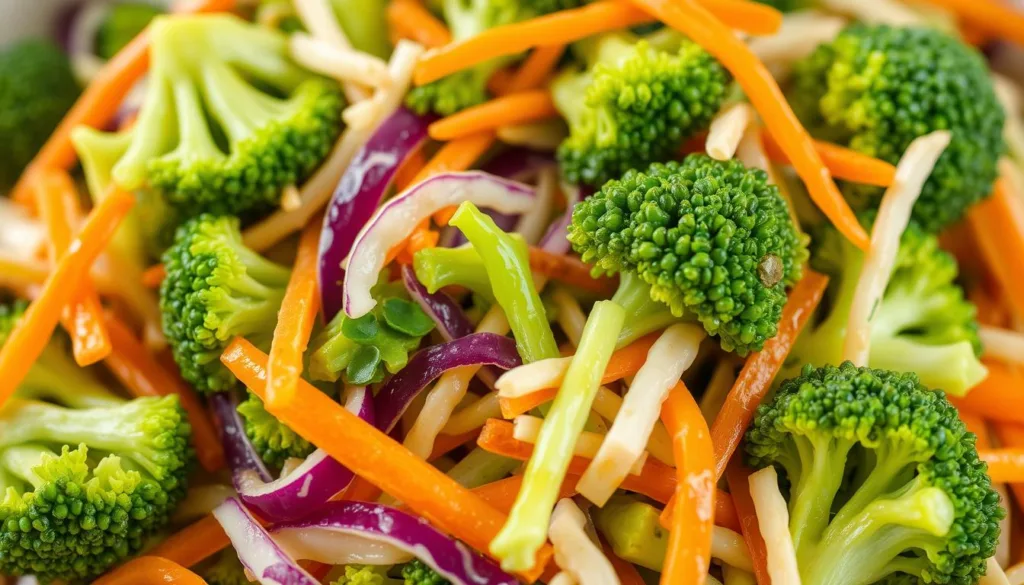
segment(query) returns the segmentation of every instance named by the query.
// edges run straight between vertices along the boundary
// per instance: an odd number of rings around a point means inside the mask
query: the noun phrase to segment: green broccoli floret
[[[927,583],[973,585],[985,572],[986,560],[994,553],[1003,511],[975,446],[976,437],[968,432],[944,394],[922,386],[914,374],[856,367],[848,362],[838,366],[806,367],[798,378],[784,381],[771,402],[760,405],[744,445],[750,463],[757,468],[773,465],[780,470],[788,487],[790,527],[802,580],[807,585],[849,585]]]
[[[4,137],[0,146],[0,189],[5,190],[14,184],[25,167],[29,163],[76,100],[80,90],[73,74],[68,58],[58,46],[49,40],[31,39],[11,45],[0,52],[0,112],[0,136]]]
[[[718,335],[723,348],[744,355],[775,335],[786,298],[785,288],[799,280],[807,254],[806,241],[793,224],[785,201],[763,171],[748,169],[736,161],[719,161],[695,153],[682,162],[654,163],[644,172],[629,170],[622,179],[609,181],[596,194],[574,206],[568,238],[583,260],[594,265],[594,272],[620,273],[620,285],[613,298],[631,315],[627,328],[632,339],[664,326],[674,316],[699,320],[710,335]]]
[[[389,577],[388,572],[393,567],[385,565],[344,565],[344,574],[330,584],[332,585],[402,585],[402,580]]]
[[[382,381],[386,371],[395,374],[406,365],[410,353],[419,347],[421,338],[434,329],[434,323],[416,304],[394,295],[398,290],[389,285],[377,286],[374,294],[381,300],[371,312],[357,319],[351,319],[340,311],[311,342],[309,352],[309,372],[312,379],[333,382],[341,378],[348,384],[365,385]]]
[[[551,89],[555,104],[569,125],[569,136],[560,146],[557,152],[563,175],[571,182],[599,185],[632,169],[641,169],[654,162],[662,162],[674,158],[683,142],[692,135],[706,128],[726,97],[730,79],[728,72],[701,47],[676,34],[662,31],[644,39],[621,31],[580,42],[575,48],[586,64],[586,69],[571,67],[560,73],[552,83]]]
[[[279,470],[288,458],[304,459],[315,450],[314,446],[264,409],[262,400],[250,392],[247,399],[238,406],[238,411],[242,418],[245,432],[256,452],[268,466]]]
[[[455,42],[470,38],[485,30],[565,9],[577,7],[582,4],[582,0],[441,0],[441,10]],[[487,87],[488,80],[495,71],[511,62],[514,58],[506,57],[491,60],[468,69],[412,89],[406,97],[406,106],[419,114],[433,113],[446,116],[485,101],[490,97]]]
[[[159,8],[149,3],[141,2],[119,2],[113,4],[96,33],[96,52],[99,57],[105,60],[111,58],[140,33],[154,18],[163,13]]]
[[[130,191],[148,187],[161,195],[186,218],[206,212],[233,215],[253,215],[276,207],[284,187],[301,183],[325,158],[341,130],[340,115],[343,102],[338,84],[307,72],[289,60],[285,34],[246,22],[232,15],[160,16],[150,24],[151,62],[148,89],[135,126],[130,130],[131,144],[112,170],[117,186]]]
[[[387,58],[391,51],[391,44],[388,37],[388,27],[386,13],[388,1],[384,0],[330,0],[335,14],[350,43],[357,49],[371,54],[381,58]]]
[[[50,343],[12,399],[0,409],[0,489],[4,493],[0,509],[0,573],[7,575],[35,575],[42,580],[87,581],[141,550],[146,540],[165,525],[177,504],[185,497],[187,475],[193,459],[189,424],[176,396],[123,399],[101,385],[76,366],[56,341]],[[24,306],[0,307],[0,346],[4,343]]]
[[[201,571],[201,575],[208,585],[248,585],[252,583],[246,574],[243,566],[239,560],[236,552],[231,546],[216,555],[215,560]]]
[[[163,259],[167,274],[160,287],[160,305],[164,331],[183,378],[203,393],[223,391],[236,387],[237,379],[219,362],[221,352],[235,336],[243,336],[261,348],[268,346],[276,323],[276,318],[290,275],[289,269],[269,261],[245,246],[242,240],[238,219],[234,217],[218,217],[204,214],[187,222],[179,228],[173,246],[166,251]]]
[[[963,291],[956,282],[958,266],[954,257],[940,248],[936,237],[911,224],[903,233],[896,262],[887,288],[871,317],[871,348],[868,365],[875,368],[916,373],[925,385],[961,396],[986,377],[987,371],[979,360],[982,348],[979,338],[975,306],[965,299]],[[812,264],[816,269],[830,275],[830,310],[822,322],[806,329],[791,355],[802,364],[823,365],[842,361],[848,319],[864,255],[832,228],[826,228],[817,239]]]
[[[790,99],[796,112],[815,135],[841,144],[895,164],[913,139],[938,129],[951,130],[952,141],[940,157],[913,210],[913,218],[927,231],[935,232],[959,219],[971,205],[988,196],[997,173],[996,165],[1005,148],[1002,133],[1005,115],[995,95],[987,66],[981,54],[951,36],[929,28],[895,28],[890,26],[854,24],[844,30],[833,42],[819,46],[811,55],[796,64]],[[876,207],[882,193],[880,188],[849,184],[843,188],[850,201],[862,208]]]
[[[413,560],[401,566],[401,574],[404,581],[404,585],[449,585],[450,582],[439,574],[433,569],[418,559]]]

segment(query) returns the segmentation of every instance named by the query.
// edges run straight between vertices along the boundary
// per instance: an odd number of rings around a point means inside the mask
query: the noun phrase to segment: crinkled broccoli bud
[[[80,90],[73,74],[68,58],[60,48],[50,40],[31,39],[16,43],[0,51],[0,112],[0,136],[4,137],[0,145],[0,189],[6,189],[15,183],[25,167],[29,163],[76,100]]]
[[[261,399],[249,392],[247,399],[238,406],[238,411],[242,418],[245,432],[256,452],[268,466],[279,470],[288,458],[303,459],[315,450],[314,446],[275,417],[266,411]]]
[[[151,25],[151,66],[147,91],[136,125],[129,131],[132,143],[113,169],[113,178],[120,188],[134,190],[147,187],[157,191],[185,217],[208,213],[251,216],[277,207],[283,188],[304,181],[326,157],[341,130],[340,115],[343,103],[338,83],[313,75],[289,60],[286,35],[227,15],[158,17]]]
[[[344,566],[344,574],[336,580],[331,583],[331,585],[401,585],[402,581],[388,576],[391,566],[381,565],[357,565],[351,564]]]
[[[164,12],[152,4],[144,2],[119,2],[111,5],[106,17],[101,24],[96,34],[96,54],[103,59],[110,59],[133,39],[157,16]]]
[[[450,582],[439,574],[433,569],[418,559],[413,560],[401,566],[401,574],[404,581],[404,585],[449,585]]]
[[[1003,511],[975,446],[976,437],[966,429],[957,412],[941,392],[935,392],[920,384],[916,375],[857,367],[848,362],[838,366],[806,367],[798,378],[783,382],[773,400],[760,406],[744,443],[748,459],[754,467],[775,466],[781,470],[789,487],[790,527],[802,579],[806,585],[865,585],[877,583],[931,583],[973,585],[985,572],[986,561],[994,552]]]
[[[290,274],[289,269],[269,261],[243,245],[238,218],[202,215],[189,221],[179,228],[173,246],[166,251],[163,259],[167,274],[160,287],[160,305],[164,331],[183,378],[203,393],[223,391],[236,387],[237,380],[220,362],[220,353],[234,337],[241,336],[262,347],[268,347]]]
[[[716,161],[705,155],[691,155],[682,162],[654,163],[645,172],[629,171],[619,180],[608,181],[599,192],[574,207],[568,238],[584,261],[593,264],[595,273],[623,273],[622,283],[615,297],[624,299],[630,314],[646,315],[652,311],[635,307],[650,299],[666,304],[675,316],[699,319],[709,334],[719,336],[722,348],[742,354],[761,348],[765,340],[775,336],[786,296],[785,289],[800,279],[807,254],[806,241],[793,224],[785,201],[763,171],[750,169],[735,161]],[[643,286],[651,288],[646,296],[639,292]]]
[[[969,207],[987,196],[997,175],[996,165],[1005,148],[1002,133],[1005,116],[995,94],[987,65],[981,54],[951,36],[930,28],[895,28],[890,26],[854,24],[843,31],[833,42],[819,46],[812,55],[796,64],[790,98],[796,112],[815,135],[895,164],[913,139],[935,130],[949,129],[953,138],[936,165],[913,209],[913,219],[933,233],[961,218]],[[883,192],[880,188],[849,184],[843,190],[852,202],[862,208],[876,207]]]
[[[231,546],[217,554],[214,562],[201,571],[201,575],[208,585],[248,585],[252,583],[246,574],[244,567],[239,560],[236,552]]]
[[[940,248],[937,237],[912,224],[903,233],[894,268],[887,287],[871,318],[871,341],[868,365],[875,368],[916,373],[925,385],[961,396],[986,377],[988,371],[980,361],[981,350],[975,306],[965,298],[963,291],[957,283],[958,266],[954,257]],[[848,319],[863,261],[863,254],[830,227],[822,230],[817,238],[811,265],[830,276],[830,311],[819,324],[805,328],[791,356],[796,365],[838,363],[842,360]]]
[[[685,139],[706,128],[725,99],[730,79],[728,72],[701,47],[675,34],[667,35],[662,32],[646,40],[627,33],[613,33],[585,41],[578,46],[586,64],[586,69],[570,68],[560,73],[551,86],[555,105],[568,122],[570,134],[557,150],[563,175],[571,182],[599,185],[632,169],[642,169],[654,162],[662,162],[674,158]]]

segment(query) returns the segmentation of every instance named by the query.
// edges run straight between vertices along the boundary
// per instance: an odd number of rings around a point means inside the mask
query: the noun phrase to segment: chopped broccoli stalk
[[[574,206],[568,238],[584,261],[594,265],[594,272],[621,273],[620,287],[615,297],[637,318],[631,318],[628,337],[636,337],[667,322],[662,303],[677,317],[700,321],[710,335],[718,335],[723,348],[743,355],[760,349],[776,332],[786,298],[785,288],[799,280],[807,254],[806,241],[793,224],[785,201],[763,171],[748,169],[736,161],[716,161],[705,155],[690,155],[682,162],[654,163],[644,172],[630,170],[619,180],[608,181],[599,192]],[[646,298],[642,293],[642,286],[650,287]]]
[[[526,246],[521,239],[514,238],[497,227],[493,219],[480,211],[470,202],[463,202],[448,223],[462,232],[482,259],[495,299],[507,316],[517,343],[517,350],[525,363],[559,356],[558,349],[539,295],[534,284]]]
[[[566,475],[576,441],[585,426],[605,368],[615,347],[615,342],[626,318],[626,312],[612,301],[598,301],[594,306],[588,318],[578,348],[542,426],[536,443],[535,454],[527,464],[522,485],[505,525],[491,542],[490,552],[501,561],[501,567],[507,571],[525,571],[534,565],[536,553],[546,540],[553,507],[557,501],[559,488]]]
[[[105,60],[112,58],[116,54],[133,39],[156,17],[163,13],[160,9],[150,3],[140,2],[117,2],[112,5],[96,34],[96,52],[99,57]]]
[[[388,296],[378,303],[371,312],[357,319],[351,319],[340,311],[323,331],[319,333],[309,346],[309,372],[313,379],[333,382],[341,378],[348,384],[365,385],[382,381],[386,371],[394,374],[406,366],[410,353],[419,347],[421,339],[434,329],[434,322],[413,302],[394,296]],[[379,288],[375,292],[380,296],[384,297]]]
[[[256,452],[269,467],[279,470],[287,459],[294,458],[304,459],[315,450],[314,446],[264,409],[262,400],[250,392],[246,400],[241,403],[237,409],[242,418],[245,432]]]
[[[584,69],[572,67],[561,72],[551,84],[555,104],[569,124],[569,136],[558,149],[558,157],[563,174],[570,182],[600,185],[633,169],[642,169],[653,163],[673,159],[686,139],[707,127],[725,99],[730,79],[726,70],[699,46],[675,34],[655,33],[648,41],[622,31],[588,39],[575,46],[586,65]]]
[[[124,399],[105,388],[75,366],[58,342],[51,341],[14,396],[0,410],[0,491],[4,492],[0,509],[0,573],[13,576],[34,575],[43,580],[88,581],[142,549],[145,541],[166,525],[173,510],[185,496],[187,475],[194,455],[189,443],[191,429],[176,396]],[[0,307],[0,347],[4,343],[25,306]]]
[[[0,190],[5,190],[13,185],[76,100],[80,91],[67,56],[56,44],[49,40],[31,39],[12,44],[0,51],[0,109],[4,114],[0,118],[0,134],[3,138],[0,148]]]
[[[744,443],[749,462],[757,468],[773,465],[782,471],[789,494],[790,527],[802,580],[807,585],[866,585],[876,583],[925,583],[976,584],[999,539],[999,521],[1004,513],[975,447],[975,436],[968,432],[944,394],[924,387],[913,374],[857,367],[848,362],[838,366],[806,367],[798,378],[783,382],[773,400],[760,406]]]
[[[445,473],[465,488],[472,489],[505,478],[521,465],[520,461],[485,451],[481,447],[476,447]]]
[[[613,497],[603,507],[594,509],[594,521],[598,529],[611,546],[616,555],[623,560],[657,571],[662,571],[668,544],[669,533],[662,528],[659,518],[660,511],[652,506],[629,496],[618,495]]]
[[[125,132],[131,135],[131,145],[113,168],[113,178],[120,188],[133,191],[146,187],[153,189],[186,218],[205,213],[251,216],[276,207],[284,187],[299,184],[312,173],[328,153],[341,130],[340,117],[343,101],[338,84],[310,73],[289,60],[286,35],[228,15],[157,17],[150,26],[151,62],[148,89],[135,126]]]
[[[163,255],[167,274],[160,287],[160,305],[164,330],[183,378],[203,394],[236,388],[237,380],[220,362],[221,352],[234,337],[241,336],[262,347],[269,346],[278,313],[290,275],[289,269],[269,261],[243,245],[238,218],[202,215],[189,221],[179,228],[174,245]]]
[[[404,585],[403,580],[389,577],[390,566],[366,565],[344,565],[344,574],[330,584],[333,585]]]
[[[231,546],[216,555],[215,560],[211,564],[201,571],[201,575],[208,585],[250,585],[251,583],[235,551]]]
[[[418,559],[413,560],[401,566],[401,574],[404,581],[404,585],[448,585],[451,583],[439,574],[433,569]]]
[[[413,263],[414,270],[419,281],[426,287],[429,292],[434,293],[447,286],[461,286],[493,302],[494,296],[483,261],[473,246],[467,245],[456,248],[443,248],[439,247],[425,248],[415,253]]]
[[[391,51],[391,46],[388,36],[388,27],[386,14],[387,0],[331,0],[334,12],[347,38],[355,49],[386,59]]]
[[[833,42],[819,46],[810,56],[796,64],[790,99],[796,112],[815,135],[895,164],[914,139],[935,130],[946,129],[952,132],[952,141],[940,157],[914,207],[912,217],[927,231],[935,232],[961,218],[970,206],[988,196],[997,173],[997,163],[1005,148],[1002,132],[1005,116],[995,94],[986,62],[980,53],[951,36],[934,29],[855,24],[845,29]],[[843,187],[848,198],[860,208],[876,207],[883,193],[881,188],[849,184]]]
[[[981,352],[975,306],[967,300],[956,281],[958,266],[953,256],[940,249],[938,239],[912,224],[903,233],[895,265],[887,287],[871,318],[871,343],[868,365],[874,368],[916,373],[925,385],[959,396],[964,395],[988,374],[979,359]],[[805,330],[793,351],[796,365],[839,363],[842,359],[848,319],[864,255],[830,227],[821,232],[812,262],[815,268],[830,275],[831,310],[822,322]]]

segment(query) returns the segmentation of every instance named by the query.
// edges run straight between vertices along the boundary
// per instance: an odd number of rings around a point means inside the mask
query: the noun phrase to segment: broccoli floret
[[[252,583],[246,574],[243,566],[239,560],[236,552],[232,547],[228,548],[218,554],[213,562],[201,571],[201,575],[208,585],[248,585]]]
[[[988,196],[997,173],[996,164],[1005,149],[1002,132],[1005,115],[995,95],[987,66],[981,54],[951,36],[929,28],[896,28],[888,26],[855,24],[845,29],[833,42],[819,46],[810,56],[796,64],[790,97],[795,111],[815,135],[895,164],[913,139],[935,130],[946,129],[952,131],[952,141],[940,157],[913,210],[913,218],[927,231],[936,232],[960,218],[971,205]],[[876,207],[882,193],[880,188],[848,184],[843,189],[852,203],[862,208]]]
[[[77,366],[55,341],[49,344],[13,397],[0,410],[0,489],[4,493],[0,509],[0,573],[7,575],[35,575],[44,581],[56,579],[76,582],[91,579],[127,557],[140,551],[146,540],[165,525],[177,504],[185,497],[187,475],[193,459],[189,424],[176,396],[123,399],[102,386]],[[0,308],[0,342],[1,346],[24,306]]]
[[[242,418],[245,432],[256,452],[268,466],[279,470],[288,458],[304,459],[315,450],[314,446],[264,409],[263,401],[250,392],[247,399],[238,406],[238,411]]]
[[[340,117],[343,101],[338,84],[307,72],[289,60],[285,34],[246,22],[231,15],[160,16],[150,24],[151,62],[148,89],[135,126],[127,131],[132,137],[130,146],[112,170],[117,186],[130,191],[148,187],[161,195],[186,218],[206,212],[250,216],[276,207],[284,187],[301,183],[325,158],[341,130]]]
[[[613,299],[628,310],[632,338],[664,326],[666,314],[699,320],[710,335],[718,335],[723,348],[744,355],[775,335],[786,298],[785,288],[799,280],[807,254],[806,240],[793,225],[785,201],[763,171],[748,169],[736,161],[719,161],[695,153],[682,162],[654,163],[644,172],[629,170],[621,180],[608,181],[598,193],[574,206],[568,238],[583,260],[594,265],[594,272],[620,273],[620,285]]]
[[[402,580],[389,577],[390,566],[370,565],[345,565],[343,575],[331,583],[331,585],[402,585]]]
[[[99,57],[105,60],[111,58],[140,33],[154,18],[163,13],[160,9],[151,4],[143,2],[119,2],[112,5],[96,34],[96,52]]]
[[[237,380],[219,361],[223,348],[236,336],[243,336],[262,348],[268,346],[276,323],[276,318],[290,275],[289,269],[269,261],[244,245],[237,218],[202,215],[187,222],[179,228],[173,246],[166,251],[163,259],[167,274],[160,287],[160,305],[164,330],[183,378],[203,393],[223,391],[236,387]]]
[[[963,291],[956,282],[958,267],[955,257],[940,249],[937,237],[911,224],[903,233],[895,265],[886,291],[875,307],[871,319],[871,348],[868,365],[875,368],[916,373],[925,385],[961,396],[986,377],[987,371],[979,360],[982,348],[979,338],[975,306],[965,299]],[[815,326],[807,328],[794,349],[793,356],[802,364],[823,365],[842,361],[848,319],[864,255],[832,228],[827,228],[817,237],[812,266],[830,275],[830,309],[824,320]]]
[[[582,4],[582,0],[441,0],[441,10],[451,32],[453,41],[461,41],[477,35],[484,30],[513,23],[560,10],[577,7]],[[494,72],[515,59],[510,57],[490,60],[469,69],[412,89],[406,97],[406,106],[419,114],[433,113],[446,116],[488,100],[490,95],[486,85]]]
[[[309,351],[309,371],[312,379],[333,382],[341,378],[348,384],[364,385],[382,381],[386,371],[395,374],[406,365],[410,353],[419,347],[421,338],[434,328],[434,323],[418,305],[402,298],[389,295],[398,291],[393,287],[384,284],[373,291],[380,300],[371,312],[357,319],[351,319],[340,311],[311,343]]]
[[[433,569],[418,559],[414,559],[401,567],[401,574],[404,581],[404,585],[449,585],[450,582],[439,574]]]
[[[925,388],[914,374],[857,367],[848,362],[838,366],[806,367],[798,378],[784,381],[772,401],[759,407],[744,446],[750,463],[757,468],[773,465],[779,469],[788,485],[790,527],[802,579],[806,585],[865,585],[877,583],[931,583],[973,585],[985,571],[986,561],[994,552],[1003,513],[997,493],[992,489],[985,464],[979,461],[973,434],[968,432],[944,394]]]
[[[14,184],[25,167],[29,163],[76,100],[80,90],[72,71],[68,58],[52,40],[32,39],[13,44],[0,52],[0,119],[0,134],[3,138],[0,148],[0,189],[5,190]]]
[[[572,67],[560,73],[552,83],[551,88],[555,104],[569,125],[569,136],[560,146],[557,153],[563,174],[570,182],[600,185],[632,169],[641,169],[654,162],[662,162],[674,158],[683,142],[695,133],[706,128],[724,100],[730,80],[728,72],[701,47],[673,33],[658,32],[645,39],[621,31],[590,39],[576,46],[587,66],[584,70]]]

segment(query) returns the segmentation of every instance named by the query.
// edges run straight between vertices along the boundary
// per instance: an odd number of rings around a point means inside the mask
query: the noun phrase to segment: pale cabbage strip
[[[548,388],[556,388],[560,386],[571,363],[573,358],[569,357],[551,358],[540,360],[514,368],[506,372],[497,379],[495,386],[498,396],[506,398],[517,398]]]
[[[572,575],[565,571],[560,571],[549,581],[548,585],[577,585],[577,581],[573,577]]]
[[[560,197],[558,168],[554,165],[549,165],[539,170],[537,180],[533,205],[520,218],[513,231],[521,236],[526,243],[532,245],[538,243],[544,235],[548,228],[550,212],[555,200]]]
[[[304,33],[294,33],[289,38],[290,53],[297,63],[310,70],[343,82],[351,82],[374,87],[391,85],[386,62],[379,58],[360,51],[337,46]]]
[[[1024,163],[1024,120],[1022,120],[1021,111],[1024,106],[1020,90],[1014,82],[1001,75],[992,74],[993,86],[996,96],[1006,115],[1003,132],[1010,156],[1020,163]]]
[[[756,114],[748,102],[737,102],[726,107],[716,115],[710,124],[705,146],[705,150],[710,157],[722,161],[728,160],[734,157],[741,140],[747,128],[756,118]]]
[[[497,392],[490,392],[452,414],[448,422],[442,430],[442,434],[457,435],[481,428],[489,418],[502,418]]]
[[[977,585],[1010,585],[1011,583],[1007,575],[1000,566],[998,562],[993,558],[989,558],[986,567],[986,574],[979,580]]]
[[[325,206],[344,172],[356,154],[368,140],[376,126],[399,107],[410,85],[414,68],[424,50],[422,45],[402,39],[396,46],[388,65],[391,82],[389,89],[377,91],[372,100],[367,100],[362,103],[375,103],[380,95],[379,107],[375,107],[372,112],[372,119],[360,126],[346,128],[328,156],[318,169],[300,188],[301,207],[290,211],[279,210],[244,231],[243,240],[247,247],[259,252],[265,251],[291,234],[302,229],[317,212]]]
[[[778,487],[778,479],[775,469],[770,466],[750,475],[749,480],[749,487],[761,533],[765,543],[767,555],[767,567],[772,583],[792,585],[800,585],[801,581],[793,543],[789,528],[789,514],[787,504]]]
[[[571,499],[564,498],[557,503],[552,514],[549,531],[549,538],[553,546],[555,563],[564,571],[568,573],[579,583],[586,585],[619,585],[620,581],[610,562],[600,549],[590,538],[585,531],[586,517]]]
[[[725,565],[737,568],[751,573],[754,569],[752,559],[745,541],[742,535],[732,530],[717,525],[713,527],[712,538],[711,556]]]
[[[937,160],[949,143],[951,136],[948,131],[936,131],[916,139],[910,144],[897,165],[895,179],[883,196],[871,234],[871,243],[864,260],[851,307],[844,348],[844,359],[852,361],[857,366],[867,365],[870,348],[870,320],[874,307],[885,291],[894,266],[902,234],[908,224],[912,208],[918,197]]]
[[[437,436],[449,421],[456,407],[466,395],[470,382],[480,369],[480,366],[466,366],[445,372],[427,394],[423,407],[407,434],[403,444],[410,450],[425,460],[430,454]],[[477,325],[476,332],[506,335],[510,329],[508,322],[500,306],[495,303]]]
[[[757,585],[756,579],[753,573],[728,565],[724,565],[722,569],[724,585]]]
[[[869,24],[884,24],[896,26],[928,25],[921,16],[904,4],[895,0],[823,0],[822,7],[832,11],[842,13]]]
[[[506,144],[525,147],[533,150],[545,152],[554,152],[567,136],[568,132],[565,122],[559,118],[555,119],[519,125],[502,126],[497,129],[496,134],[497,138]]]
[[[531,444],[536,444],[544,419],[528,415],[520,415],[513,420],[513,436],[516,440]],[[594,432],[582,431],[574,446],[573,455],[591,459],[598,453],[605,436]],[[631,465],[626,473],[639,476],[648,457],[645,451]]]
[[[328,0],[294,0],[294,6],[297,14],[305,29],[309,31],[314,37],[341,49],[352,50],[352,46],[340,25]],[[354,83],[344,82],[343,87],[346,97],[351,104],[367,99],[368,95],[365,89]]]
[[[701,342],[706,335],[703,328],[690,324],[676,324],[665,330],[648,352],[647,358],[634,378],[608,433],[576,487],[580,494],[598,505],[604,505],[645,451],[645,447],[659,417],[662,403],[695,359]]]
[[[1019,363],[1024,364],[1024,334],[1016,331],[985,325],[980,325],[978,331],[979,337],[982,343],[985,357],[992,358],[1008,363]]]
[[[702,414],[709,424],[714,421],[736,379],[735,369],[731,359],[726,357],[719,360],[706,387],[699,404]]]
[[[578,346],[586,320],[586,316],[575,297],[563,288],[557,287],[552,293],[551,299],[557,309],[557,322],[573,346]]]
[[[1024,585],[1024,562],[1021,562],[1007,569],[1004,574],[1009,585]]]
[[[761,61],[772,66],[774,71],[787,73],[793,63],[810,55],[819,45],[832,41],[846,25],[846,18],[811,10],[786,14],[778,31],[771,35],[752,37],[747,44]]]

